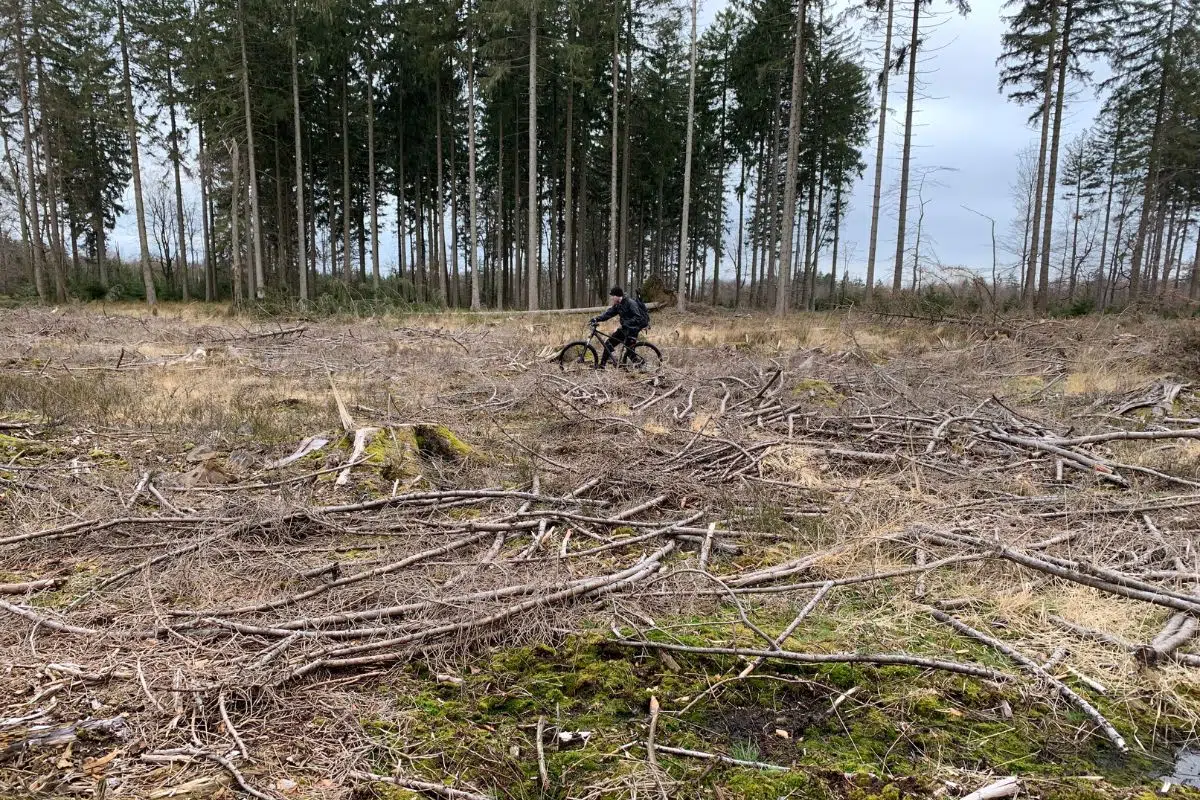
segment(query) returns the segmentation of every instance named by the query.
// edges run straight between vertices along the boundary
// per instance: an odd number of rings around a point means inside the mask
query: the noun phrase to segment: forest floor
[[[1195,322],[1116,317],[994,325],[885,319],[856,313],[773,318],[717,312],[657,313],[646,336],[667,358],[658,373],[563,371],[551,357],[582,330],[583,316],[453,315],[315,321],[238,318],[211,307],[83,307],[0,311],[0,797],[165,797],[822,798],[1098,798],[1199,797],[1200,647],[1192,649],[1200,615],[1200,337]]]

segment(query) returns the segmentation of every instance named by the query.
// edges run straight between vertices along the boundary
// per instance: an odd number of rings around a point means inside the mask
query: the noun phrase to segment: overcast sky
[[[935,256],[943,264],[990,272],[992,260],[990,222],[964,207],[996,219],[998,235],[1006,234],[1015,212],[1011,193],[1019,152],[1035,140],[1035,133],[1027,124],[1029,109],[1009,103],[997,90],[997,62],[1004,24],[1001,18],[1002,0],[976,0],[968,17],[944,14],[929,34],[916,106],[910,212],[910,245],[918,207],[916,195],[921,175],[927,173],[923,237],[925,257]],[[884,217],[881,221],[877,270],[881,280],[890,275],[894,259],[905,78],[892,76],[884,181]],[[875,152],[875,124],[863,158],[868,167],[855,186],[842,232],[844,248],[839,268],[848,260],[851,275],[865,275]],[[1063,146],[1091,122],[1098,106],[1091,92],[1083,92],[1069,103]],[[136,224],[130,212],[119,219],[113,243],[127,259],[137,252]],[[381,258],[385,272],[396,260],[393,214],[380,214],[389,227],[381,235]],[[710,0],[701,7],[700,23],[703,28],[724,4],[718,0]],[[878,62],[877,34],[862,39],[872,70]],[[149,180],[163,173],[160,154],[142,160]],[[950,6],[946,0],[934,0],[934,9],[944,11]],[[132,189],[126,192],[126,208],[133,209]],[[822,270],[828,270],[829,251],[822,254]]]

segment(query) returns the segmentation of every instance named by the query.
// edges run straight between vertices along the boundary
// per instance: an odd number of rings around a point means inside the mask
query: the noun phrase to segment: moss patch
[[[1132,799],[1154,788],[1155,760],[1143,754],[1118,755],[1074,713],[1023,685],[1003,686],[905,667],[765,665],[754,678],[729,683],[684,712],[689,702],[722,677],[737,673],[744,660],[675,653],[674,659],[614,646],[599,635],[566,637],[558,646],[507,647],[477,658],[458,670],[462,683],[434,682],[427,668],[416,662],[386,691],[397,709],[392,722],[363,721],[368,734],[380,743],[381,770],[389,767],[387,748],[402,748],[415,766],[427,763],[422,757],[438,755],[426,779],[452,774],[481,787],[495,787],[504,797],[577,796],[587,788],[645,779],[645,740],[649,696],[661,700],[659,743],[791,767],[789,772],[773,772],[659,753],[659,762],[673,782],[671,797],[799,797],[835,800],[894,800],[932,797],[943,784],[941,768],[1027,777],[1031,797],[1077,800],[1103,797]],[[744,636],[721,619],[672,620],[675,639],[685,641]],[[1150,709],[1126,698],[1103,709],[1124,732],[1154,724]],[[823,649],[841,634],[832,615],[824,620],[814,617],[797,649]],[[537,718],[546,717],[546,760],[552,786],[548,794],[538,794],[535,734]],[[585,746],[559,743],[560,731],[591,733]],[[949,633],[940,642],[931,630],[926,644],[964,646]],[[986,662],[985,652],[968,646],[963,658]],[[855,691],[833,709],[833,701],[851,689]],[[1103,776],[1103,780],[1074,780],[1081,775]]]

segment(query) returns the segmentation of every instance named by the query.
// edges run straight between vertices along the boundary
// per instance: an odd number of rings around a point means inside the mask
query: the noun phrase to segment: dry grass
[[[725,581],[819,553],[814,564],[774,584],[856,578],[913,566],[920,548],[931,561],[964,551],[922,538],[927,531],[963,531],[1018,547],[1073,532],[1048,553],[1129,570],[1194,557],[1196,528],[1190,508],[1150,512],[1165,541],[1154,540],[1139,514],[1093,513],[1118,504],[1149,504],[1195,491],[1132,472],[1128,491],[1102,487],[1094,474],[1067,469],[1059,481],[1053,458],[987,439],[988,429],[1085,433],[1163,425],[1131,414],[1123,423],[1111,411],[1166,378],[1187,380],[1162,349],[1191,324],[1111,320],[1034,324],[1000,337],[985,328],[825,314],[790,317],[657,314],[646,336],[668,355],[663,375],[563,374],[545,358],[583,329],[578,318],[450,315],[261,324],[194,304],[165,308],[152,320],[133,307],[10,312],[0,320],[0,421],[33,423],[0,434],[0,519],[16,534],[123,516],[212,517],[225,523],[120,525],[75,537],[0,546],[3,582],[63,577],[64,585],[14,600],[53,619],[109,631],[94,637],[49,631],[10,616],[0,631],[0,652],[20,667],[1,677],[0,719],[46,708],[38,692],[57,685],[56,721],[71,722],[98,698],[106,715],[124,713],[151,749],[165,750],[199,737],[207,748],[230,743],[211,696],[198,689],[218,680],[236,700],[233,716],[261,763],[251,776],[262,787],[293,771],[292,750],[310,753],[308,796],[348,794],[347,768],[366,759],[403,760],[406,717],[393,713],[370,688],[400,679],[391,665],[308,675],[298,686],[263,687],[319,654],[320,643],[302,639],[269,672],[244,680],[238,664],[261,657],[279,638],[268,634],[171,631],[149,641],[127,639],[128,631],[166,625],[180,609],[225,609],[292,596],[326,579],[308,573],[337,560],[344,575],[394,561],[470,529],[471,520],[511,520],[517,499],[431,509],[309,514],[310,510],[426,489],[505,487],[562,495],[597,473],[615,477],[585,495],[612,512],[661,494],[663,502],[633,519],[659,525],[693,512],[747,535],[712,568]],[[916,574],[834,591],[824,634],[792,639],[798,650],[905,650],[962,659],[964,643],[931,623],[926,602],[969,599],[955,614],[1041,659],[1067,645],[1071,667],[1109,687],[1112,705],[1158,703],[1169,717],[1160,744],[1200,721],[1200,703],[1187,686],[1195,671],[1171,664],[1148,671],[1128,653],[1070,634],[1048,621],[1052,613],[1142,644],[1163,627],[1167,611],[989,558],[930,572],[915,599]],[[233,619],[265,628],[317,616],[449,596],[439,586],[462,576],[462,592],[604,574],[628,563],[620,549],[573,563],[556,555],[631,534],[614,521],[550,533],[542,562],[514,562],[532,533],[505,539],[495,568],[479,566],[483,548],[426,559],[413,568]],[[696,565],[692,553],[673,555],[653,593],[631,588],[612,599],[534,610],[509,626],[452,635],[396,654],[437,672],[459,670],[486,647],[560,641],[564,631],[678,619],[687,614],[726,616],[722,592],[694,574],[669,575]],[[389,455],[357,468],[345,487],[317,473],[349,458],[330,377],[355,424],[397,433],[418,422],[446,425],[473,449],[469,458],[423,451],[402,484],[385,471]],[[1136,442],[1090,446],[1082,452],[1187,478],[1200,473],[1200,447],[1194,442]],[[449,603],[386,623],[392,635],[495,610],[495,603]],[[121,777],[139,792],[221,770],[210,765],[152,769],[134,760]],[[638,762],[575,796],[624,796],[658,790],[653,775]],[[745,596],[761,619],[791,618],[807,590]],[[200,444],[216,453],[211,463],[233,486],[185,483]],[[336,444],[280,472],[263,469],[315,434]],[[46,666],[74,662],[86,671],[121,670],[123,679],[82,682]],[[365,718],[395,723],[390,755],[362,731]],[[187,542],[204,545],[154,564],[152,558]],[[138,563],[132,575],[110,588],[103,583]],[[161,496],[136,488],[145,474]],[[1167,555],[1136,561],[1162,544]],[[16,780],[27,790],[36,768]],[[1198,402],[1185,390],[1180,407]]]

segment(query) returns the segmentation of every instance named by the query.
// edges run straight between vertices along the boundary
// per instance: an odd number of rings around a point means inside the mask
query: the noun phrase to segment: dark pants
[[[603,368],[610,360],[614,360],[613,351],[618,344],[623,342],[627,349],[631,349],[636,343],[639,330],[622,326],[609,338],[605,342],[604,347],[604,351],[601,358],[600,367]]]

